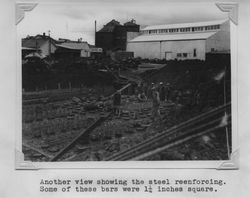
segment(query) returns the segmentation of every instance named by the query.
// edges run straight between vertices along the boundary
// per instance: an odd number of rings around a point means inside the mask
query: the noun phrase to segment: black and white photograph
[[[236,132],[232,130],[232,78],[231,74],[232,66],[232,38],[231,31],[234,21],[214,3],[183,3],[155,4],[153,1],[144,5],[141,1],[119,5],[111,3],[65,4],[39,3],[21,19],[17,25],[17,33],[20,38],[21,48],[21,101],[21,148],[25,161],[38,162],[74,162],[97,161],[221,161],[230,160],[233,149],[232,142]]]
[[[244,0],[174,0],[1,0],[0,5],[0,66],[1,108],[0,121],[0,197],[7,198],[67,198],[131,197],[156,198],[202,198],[234,198],[240,195],[247,198],[249,193],[250,129],[249,121],[250,113],[250,69],[249,64],[250,44],[250,1]]]

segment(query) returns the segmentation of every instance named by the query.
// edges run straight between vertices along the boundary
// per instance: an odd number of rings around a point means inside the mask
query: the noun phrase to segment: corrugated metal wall
[[[129,42],[127,45],[127,51],[129,51],[134,52],[134,56],[137,57],[153,59],[155,58],[160,59],[199,59],[204,60],[205,58],[205,40],[190,40],[188,41],[173,41],[151,42]],[[182,55],[181,57],[177,57],[177,53],[179,53]],[[196,56],[194,56],[194,50],[196,50]],[[183,56],[186,52],[187,56],[188,57]]]

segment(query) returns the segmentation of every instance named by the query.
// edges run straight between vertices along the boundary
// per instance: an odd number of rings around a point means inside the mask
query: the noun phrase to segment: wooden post
[[[70,91],[72,87],[71,85],[71,82],[69,82],[69,87]]]

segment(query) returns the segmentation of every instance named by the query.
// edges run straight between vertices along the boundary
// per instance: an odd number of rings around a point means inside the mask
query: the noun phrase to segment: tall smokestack
[[[51,41],[50,32],[52,31],[48,30],[49,44],[49,57],[51,54]]]
[[[95,47],[96,45],[96,25],[97,23],[95,19],[95,21]]]

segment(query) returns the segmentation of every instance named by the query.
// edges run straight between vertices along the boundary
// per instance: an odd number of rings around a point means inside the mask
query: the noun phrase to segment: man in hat
[[[168,82],[166,85],[165,91],[166,97],[166,101],[169,101],[170,99],[171,92],[170,88],[170,84]]]
[[[155,87],[154,83],[151,83],[151,86],[148,86],[147,92],[147,96],[148,100],[150,98],[152,98],[152,91],[153,87]]]
[[[160,82],[159,89],[159,93],[160,101],[165,101],[165,85],[164,87],[163,82]]]

